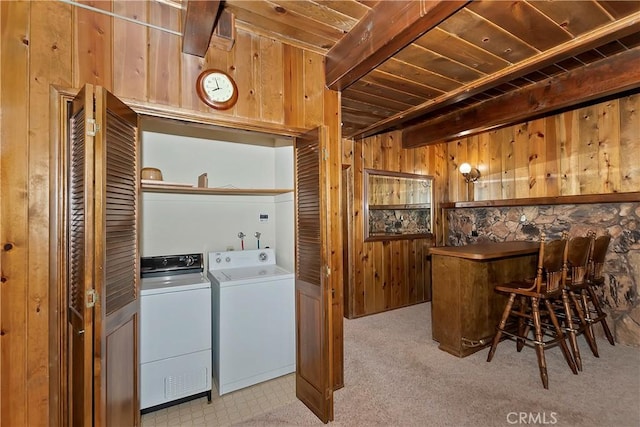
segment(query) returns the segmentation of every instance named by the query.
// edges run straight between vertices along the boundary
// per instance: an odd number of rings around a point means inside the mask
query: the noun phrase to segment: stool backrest
[[[577,236],[570,239],[568,243],[567,254],[567,261],[568,275],[570,275],[572,284],[583,284],[587,279],[588,267],[592,244],[593,239],[589,236]]]
[[[611,239],[610,234],[604,234],[596,238],[594,234],[593,237],[592,247],[589,258],[589,275],[591,280],[599,280],[603,279],[603,270],[605,259]]]
[[[553,293],[559,291],[564,287],[566,279],[566,274],[567,240],[565,236],[561,239],[546,241],[544,232],[541,236],[540,247],[536,280],[536,292],[540,293],[544,291],[547,293]],[[544,289],[546,284],[546,290]]]

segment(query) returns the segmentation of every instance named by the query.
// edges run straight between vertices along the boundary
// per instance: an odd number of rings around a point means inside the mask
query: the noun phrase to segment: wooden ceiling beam
[[[330,49],[326,56],[325,73],[327,85],[330,89],[341,91],[362,77],[403,48],[466,5],[469,1],[453,0],[426,0],[410,1],[382,1],[378,3],[339,41]]]
[[[606,25],[596,30],[534,56],[526,60],[508,67],[501,71],[482,78],[460,88],[429,100],[419,105],[390,117],[360,131],[351,137],[357,138],[370,136],[390,130],[402,127],[404,123],[415,120],[432,113],[440,109],[468,99],[487,90],[526,75],[534,71],[574,56],[587,50],[596,48],[617,39],[622,38],[640,31],[640,13],[637,12],[624,18]]]
[[[206,55],[212,35],[222,8],[224,4],[222,0],[189,0],[187,3],[183,28],[182,52],[188,54],[203,57]]]
[[[403,148],[411,148],[443,142],[464,136],[472,135],[491,129],[523,122],[561,109],[640,87],[640,46],[540,82],[452,113],[443,115],[403,130]]]

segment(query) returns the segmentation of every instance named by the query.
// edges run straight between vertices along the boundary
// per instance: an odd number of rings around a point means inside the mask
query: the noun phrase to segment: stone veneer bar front
[[[638,287],[640,283],[640,196],[633,202],[577,203],[566,204],[520,205],[516,199],[504,206],[479,206],[484,202],[467,202],[444,205],[448,226],[447,245],[456,246],[485,241],[538,240],[541,232],[545,232],[548,238],[558,238],[565,230],[571,236],[584,235],[592,229],[599,235],[608,231],[612,237],[604,268],[605,285],[599,296],[608,316],[608,322],[618,343],[640,347],[640,300]],[[576,201],[580,195],[563,199]],[[602,335],[601,327],[596,325],[596,333]],[[487,205],[498,204],[487,201]],[[535,199],[527,199],[526,203]]]

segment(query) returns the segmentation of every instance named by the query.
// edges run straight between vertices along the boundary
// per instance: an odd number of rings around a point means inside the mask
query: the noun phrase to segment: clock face
[[[217,109],[227,109],[232,107],[237,101],[237,86],[231,77],[227,74],[218,70],[206,70],[199,76],[197,84],[197,92],[201,99],[208,105]]]
[[[211,100],[219,102],[224,102],[229,100],[232,98],[234,91],[233,86],[230,80],[225,74],[213,73],[206,76],[203,82],[203,88]]]

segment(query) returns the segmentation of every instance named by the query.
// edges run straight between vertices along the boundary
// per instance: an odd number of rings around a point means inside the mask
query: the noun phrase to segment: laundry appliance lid
[[[294,274],[277,265],[264,265],[262,266],[235,268],[213,271],[211,272],[218,281],[223,282],[233,282],[251,279],[260,279],[269,280],[277,278],[292,278]]]
[[[141,295],[148,295],[173,292],[180,292],[204,288],[210,288],[211,284],[202,273],[193,273],[191,274],[186,274],[173,276],[151,277],[141,279]]]

